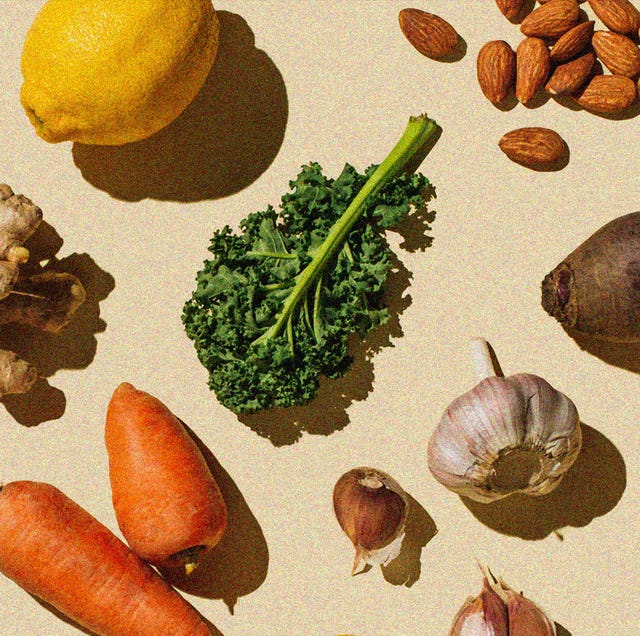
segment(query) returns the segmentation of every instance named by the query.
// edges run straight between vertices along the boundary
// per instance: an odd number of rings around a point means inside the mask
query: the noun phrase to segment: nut
[[[548,47],[542,39],[533,37],[526,37],[518,46],[516,50],[516,96],[519,101],[524,104],[528,103],[545,83],[550,74],[551,64]],[[557,0],[549,0],[554,3]]]
[[[492,104],[497,104],[506,98],[515,85],[516,71],[516,54],[508,43],[502,40],[495,40],[486,43],[479,51],[477,59],[477,74],[478,82],[483,93]]]
[[[510,131],[503,136],[497,144],[509,159],[526,167],[533,169],[542,170],[556,168],[567,151],[566,144],[560,135],[551,129],[539,127],[526,127]]]
[[[599,58],[606,67],[615,75],[623,75],[633,79],[640,76],[640,49],[631,39],[624,35],[609,31],[598,31],[593,35],[592,42],[593,46]]]
[[[437,15],[413,8],[407,8],[399,11],[399,21],[401,30],[409,42],[422,54],[431,59],[440,60],[452,55],[458,44],[459,36],[455,29],[445,20]]]
[[[566,95],[574,93],[589,79],[596,60],[595,54],[590,51],[572,60],[559,65],[554,70],[545,87],[548,92],[555,95]]]
[[[584,51],[590,43],[594,32],[595,21],[587,21],[578,24],[562,35],[551,48],[550,55],[553,62],[560,63],[567,61]]]
[[[590,6],[594,12],[606,27],[613,31],[624,34],[635,34],[640,28],[640,13],[629,0],[587,0]]]
[[[626,76],[620,75],[595,75],[574,97],[578,104],[588,110],[602,114],[616,114],[630,107],[636,99],[637,89],[635,82]]]
[[[517,21],[521,14],[525,5],[526,0],[496,0],[496,4],[503,15],[509,20],[513,22]]]
[[[558,38],[578,23],[579,17],[579,8],[576,0],[550,0],[535,9],[522,21],[520,29],[523,34],[530,37],[551,38]]]

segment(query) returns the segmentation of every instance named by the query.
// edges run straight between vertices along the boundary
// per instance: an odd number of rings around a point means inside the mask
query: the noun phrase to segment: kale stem
[[[321,337],[321,321],[320,310],[322,291],[324,277],[320,275],[317,282],[314,296],[313,313],[313,331],[316,342],[319,342]]]
[[[323,271],[327,264],[343,246],[349,232],[365,210],[368,197],[373,196],[403,169],[408,162],[415,154],[439,129],[437,123],[424,115],[411,117],[402,136],[386,158],[378,166],[337,222],[333,225],[322,244],[304,270],[298,275],[296,283],[291,292],[284,302],[281,310],[274,324],[252,343],[259,344],[280,334],[292,315],[297,305],[305,296],[309,288]]]
[[[286,288],[287,287],[292,286],[290,283],[286,282],[282,282],[280,283],[268,283],[261,286],[261,289],[265,291],[274,291]]]
[[[293,259],[297,258],[297,255],[284,252],[255,251],[247,251],[246,254],[247,257],[260,258],[288,259]]]

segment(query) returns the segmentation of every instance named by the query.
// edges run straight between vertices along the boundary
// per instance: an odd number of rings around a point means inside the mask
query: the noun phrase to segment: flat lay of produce
[[[639,403],[640,352],[640,228],[639,181],[640,3],[633,0],[342,1],[226,0],[37,0],[3,4],[0,215],[0,633],[15,636],[274,636],[628,636],[637,633],[640,569],[633,555],[640,538]]]

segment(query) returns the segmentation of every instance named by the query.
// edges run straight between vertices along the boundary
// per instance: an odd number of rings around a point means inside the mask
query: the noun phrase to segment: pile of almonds
[[[588,0],[582,5],[589,8],[608,30],[595,30],[595,23],[581,6],[582,0],[539,0],[539,6],[532,8],[528,0],[496,0],[496,4],[505,17],[515,23],[520,22],[520,31],[524,37],[515,50],[504,40],[489,41],[480,50],[477,57],[477,79],[483,94],[495,105],[503,104],[513,93],[522,104],[528,104],[543,91],[592,112],[606,116],[616,116],[630,109],[637,102],[640,89],[640,49],[637,44],[640,33],[640,11],[628,0]],[[566,145],[557,133],[547,128],[533,127],[513,130],[502,137],[498,145],[510,159],[534,169],[558,169],[567,150]],[[437,16],[415,9],[406,9],[400,12],[400,26],[407,39],[423,54],[434,59],[442,59],[451,54],[457,39],[454,28]]]

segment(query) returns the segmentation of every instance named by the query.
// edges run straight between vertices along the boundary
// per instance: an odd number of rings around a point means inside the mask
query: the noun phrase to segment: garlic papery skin
[[[522,373],[506,377],[498,377],[495,373],[488,343],[483,339],[473,339],[472,349],[480,381],[475,387],[452,402],[445,411],[428,444],[428,463],[430,471],[438,481],[457,494],[485,503],[494,501],[515,493],[542,495],[548,493],[556,487],[579,453],[582,441],[578,412],[572,401],[542,378],[532,374]]]
[[[500,578],[498,583],[502,590],[502,594],[506,601],[509,621],[509,636],[556,636],[556,628],[554,624],[537,604],[511,588]]]
[[[341,476],[334,487],[333,496],[334,511],[338,522],[355,547],[355,557],[351,574],[356,574],[364,569],[367,564],[387,564],[400,553],[408,510],[408,497],[397,481],[385,473],[374,468],[362,466],[351,470]]]
[[[448,636],[509,636],[509,622],[507,610],[507,606],[500,595],[495,592],[485,576],[482,592],[476,597],[468,599],[457,613]]]
[[[455,616],[448,636],[557,636],[555,625],[535,603],[514,590],[501,579],[496,579],[488,569],[481,567],[484,576],[482,592],[476,597],[468,599]]]

